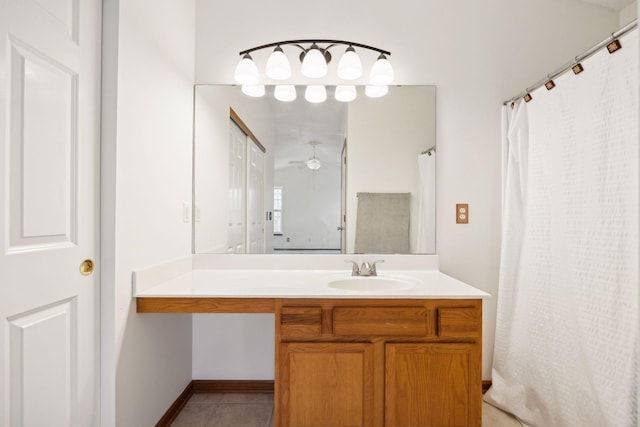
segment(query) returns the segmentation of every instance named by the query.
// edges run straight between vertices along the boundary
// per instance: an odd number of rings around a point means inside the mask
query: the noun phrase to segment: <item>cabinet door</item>
[[[373,345],[366,343],[289,343],[281,345],[279,373],[280,383],[280,410],[279,427],[312,427],[310,426],[334,427],[371,426],[373,422]]]
[[[411,426],[416,427],[481,427],[481,396],[480,360],[481,356],[478,345],[461,343],[432,344],[421,343],[417,344],[386,344],[385,381],[385,427]]]

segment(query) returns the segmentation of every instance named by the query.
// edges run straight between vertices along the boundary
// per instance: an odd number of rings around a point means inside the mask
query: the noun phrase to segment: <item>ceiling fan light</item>
[[[287,57],[280,46],[277,46],[274,50],[269,57],[267,61],[265,70],[265,74],[269,77],[276,80],[282,80],[287,79],[291,77],[291,68],[290,63]]]
[[[384,54],[381,54],[376,61],[373,66],[370,72],[369,81],[370,85],[376,85],[380,86],[387,85],[391,84],[394,78],[394,74],[393,69],[390,63]]]
[[[259,74],[258,69],[252,58],[249,54],[245,54],[237,65],[235,70],[234,77],[237,82],[243,85],[256,85],[259,80]]]
[[[371,98],[377,98],[385,96],[388,92],[389,90],[388,86],[384,85],[367,85],[365,88],[365,95]]]
[[[321,166],[322,165],[319,159],[318,159],[314,157],[313,158],[306,161],[305,163],[308,169],[309,168],[311,170],[318,170]]]
[[[352,101],[356,99],[357,95],[356,89],[354,85],[337,85],[335,91],[335,96],[334,94],[336,100],[342,102],[348,102]]]
[[[360,78],[362,76],[363,72],[362,62],[352,46],[349,46],[343,56],[342,56],[338,65],[338,72],[337,70],[338,77],[344,80],[352,80]]]
[[[308,85],[305,90],[305,98],[308,102],[313,103],[323,103],[327,98],[326,88],[322,85]]]
[[[265,95],[265,86],[263,85],[242,85],[241,89],[244,94],[251,97],[261,97]]]
[[[327,63],[323,53],[315,43],[306,52],[303,58],[301,72],[305,77],[314,78],[320,78],[326,76],[327,72]]]
[[[296,89],[294,85],[275,85],[274,96],[277,100],[284,102],[290,102],[295,100],[297,96]]]

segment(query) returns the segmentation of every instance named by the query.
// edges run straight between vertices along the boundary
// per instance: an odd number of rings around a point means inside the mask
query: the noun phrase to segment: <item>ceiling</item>
[[[312,158],[315,146],[315,156],[320,159],[323,163],[339,165],[346,126],[346,105],[331,99],[333,97],[332,88],[328,90],[329,99],[325,102],[318,104],[313,104],[306,101],[303,96],[303,87],[297,86],[298,97],[294,102],[284,103],[271,98],[270,120],[275,124],[277,140],[274,152],[274,169],[280,169],[293,166],[289,161],[303,161]]]
[[[580,0],[587,3],[588,3],[602,6],[608,8],[616,10],[620,10],[628,6],[634,2],[634,0]]]

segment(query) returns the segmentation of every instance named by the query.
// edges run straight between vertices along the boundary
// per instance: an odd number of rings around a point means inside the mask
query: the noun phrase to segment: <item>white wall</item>
[[[283,235],[274,237],[274,247],[278,249],[340,249],[340,233],[336,228],[340,226],[341,206],[341,170],[339,165],[324,164],[319,170],[312,171],[302,164],[275,170],[274,185],[283,187]]]
[[[264,2],[197,0],[196,81],[202,83],[233,83],[233,72],[240,50],[274,41],[298,38],[339,38],[367,44],[390,50],[398,84],[432,84],[437,86],[437,250],[442,271],[494,295],[484,306],[483,378],[490,378],[494,335],[500,242],[501,190],[500,107],[503,101],[513,96],[583,51],[606,37],[619,26],[619,13],[575,0],[531,0],[525,1],[499,0],[443,2],[429,2],[402,0],[393,3],[393,9],[385,2],[327,0],[322,6],[291,0]],[[470,203],[469,225],[455,224],[455,203]],[[269,52],[253,57],[264,63]],[[254,324],[268,333],[272,325]],[[255,355],[258,350],[252,346],[245,351]],[[373,60],[367,57],[365,67]]]
[[[275,355],[274,348],[274,314],[193,314],[193,341],[194,345],[193,362],[193,379],[246,380],[268,380],[274,378]]]
[[[418,154],[436,145],[436,88],[432,86],[414,86],[410,87],[392,87],[386,97],[373,99],[362,97],[348,104],[347,181],[346,213],[347,253],[354,253],[357,210],[357,192],[411,193],[410,206],[410,253],[414,253],[417,246],[418,197],[419,187]]]
[[[105,24],[103,141],[102,177],[103,185],[103,303],[103,426],[134,427],[154,425],[191,380],[192,348],[190,315],[137,314],[132,296],[131,276],[132,270],[189,254],[191,250],[191,224],[182,222],[182,202],[191,202],[191,171],[194,58],[195,1],[104,0]]]
[[[229,181],[229,103],[220,102],[224,97],[216,96],[217,90],[213,93],[209,93],[215,86],[199,86],[195,92],[194,147],[195,151],[194,164],[194,194],[196,207],[200,218],[195,224],[195,237],[194,248],[196,253],[225,253],[228,247],[229,193],[228,189]]]
[[[632,3],[620,11],[620,27],[621,27],[629,23],[638,17],[638,4],[637,0]]]

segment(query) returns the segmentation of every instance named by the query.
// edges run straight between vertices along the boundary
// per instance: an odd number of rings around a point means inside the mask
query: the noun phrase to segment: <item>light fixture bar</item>
[[[341,40],[319,39],[302,39],[300,40],[291,40],[275,42],[255,47],[239,52],[240,56],[259,50],[274,47],[280,45],[294,45],[303,50],[308,50],[299,45],[302,44],[313,43],[328,44],[330,45],[323,49],[325,50],[336,45],[344,45],[367,49],[378,52],[385,55],[390,56],[391,52],[371,46],[353,42]]]

